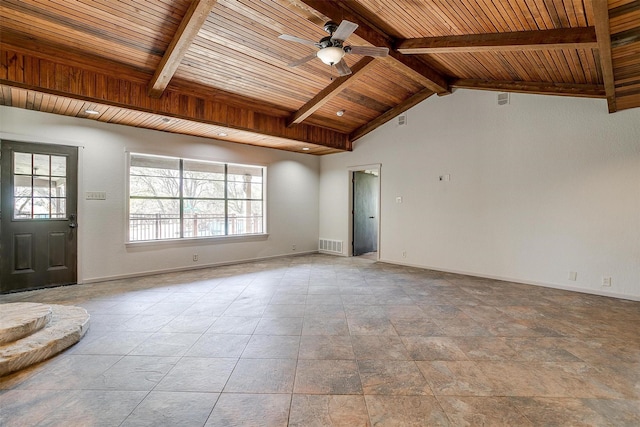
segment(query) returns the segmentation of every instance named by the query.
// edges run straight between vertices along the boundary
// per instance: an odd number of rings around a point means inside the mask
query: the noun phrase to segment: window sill
[[[125,247],[130,248],[135,248],[152,247],[156,246],[160,247],[165,246],[194,246],[242,242],[260,241],[267,240],[269,236],[268,232],[263,234],[238,235],[228,236],[202,237],[194,238],[155,240],[129,242],[125,242]]]

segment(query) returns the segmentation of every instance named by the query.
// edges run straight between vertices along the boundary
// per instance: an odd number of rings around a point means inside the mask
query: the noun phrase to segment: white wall
[[[88,282],[109,278],[276,256],[317,250],[318,218],[319,159],[314,156],[228,143],[213,140],[135,128],[8,107],[0,107],[0,137],[7,139],[81,146],[80,152],[79,215],[80,281]],[[240,241],[203,240],[146,246],[125,246],[126,169],[125,150],[206,160],[267,165],[267,209],[269,238]],[[107,191],[107,201],[84,200],[84,191]],[[192,262],[193,253],[199,255],[198,263]],[[296,245],[296,251],[292,251],[292,245]]]
[[[348,168],[357,165],[381,163],[381,259],[386,261],[557,287],[578,289],[593,293],[640,299],[640,109],[608,114],[605,100],[511,94],[511,105],[498,106],[493,92],[459,90],[446,97],[432,97],[408,111],[408,126],[398,127],[396,121],[390,122],[355,143],[354,152],[326,156],[321,159],[320,197],[320,238],[349,241],[349,193]],[[612,277],[612,287],[602,287],[602,276]],[[450,173],[450,182],[440,182],[438,177]],[[576,281],[567,280],[570,271],[578,272]],[[403,204],[394,203],[397,196],[403,196]]]

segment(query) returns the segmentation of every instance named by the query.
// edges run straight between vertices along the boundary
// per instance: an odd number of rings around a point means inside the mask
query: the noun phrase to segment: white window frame
[[[126,185],[125,196],[125,223],[124,238],[126,246],[169,245],[173,245],[183,243],[213,243],[231,241],[247,241],[266,240],[269,236],[267,225],[267,166],[262,164],[255,164],[228,162],[209,159],[202,159],[181,157],[173,155],[158,154],[138,151],[125,151],[126,155],[125,181]],[[225,166],[225,171],[228,166],[253,167],[262,169],[262,199],[253,199],[253,201],[262,202],[262,233],[242,234],[230,234],[210,236],[166,238],[164,239],[140,240],[130,240],[130,179],[131,155],[137,155],[175,160],[179,160],[181,164],[184,161],[202,162],[216,164]],[[225,213],[225,224],[228,219],[228,210]],[[229,200],[225,195],[225,202]]]

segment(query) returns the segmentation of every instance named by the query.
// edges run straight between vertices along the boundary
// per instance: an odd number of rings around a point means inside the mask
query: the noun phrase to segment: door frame
[[[348,167],[347,177],[348,181],[348,233],[347,256],[352,257],[354,256],[353,252],[354,211],[353,200],[353,176],[354,172],[370,170],[378,171],[378,194],[377,215],[377,246],[376,261],[381,259],[380,255],[382,250],[381,241],[381,216],[382,176],[381,172],[382,166],[381,162],[376,164],[372,164],[353,166]]]
[[[84,158],[84,151],[85,147],[78,142],[72,141],[49,139],[33,135],[33,136],[0,131],[0,139],[28,143],[71,146],[78,148],[77,181],[77,196],[76,207],[78,227],[77,229],[77,263],[76,267],[77,271],[77,284],[84,283],[83,265],[84,251],[83,237],[84,211],[83,199],[84,189],[84,174],[83,170]]]

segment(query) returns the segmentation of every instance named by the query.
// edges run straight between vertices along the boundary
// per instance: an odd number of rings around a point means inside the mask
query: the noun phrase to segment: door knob
[[[69,227],[72,228],[72,229],[77,227],[76,216],[75,214],[70,214],[69,217]]]
[[[370,216],[369,219],[374,219],[375,217],[374,216]]]

